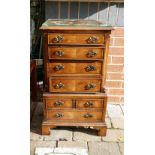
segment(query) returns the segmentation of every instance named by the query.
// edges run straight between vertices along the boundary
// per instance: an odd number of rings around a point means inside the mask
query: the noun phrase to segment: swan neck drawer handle
[[[60,57],[64,55],[64,52],[62,51],[56,51],[55,54],[56,56],[60,56]]]
[[[64,69],[64,66],[62,65],[56,65],[55,68],[56,71],[59,71]]]
[[[87,72],[91,71],[95,71],[96,69],[96,67],[92,65],[89,65],[85,68]]]
[[[82,117],[87,118],[92,118],[94,116],[91,114],[86,114]]]
[[[64,84],[60,82],[61,83],[56,84],[55,87],[56,89],[60,89],[64,87]]]
[[[87,42],[90,43],[97,43],[98,40],[96,36],[92,36],[88,38]]]
[[[85,103],[84,106],[87,107],[92,107],[93,105],[93,103],[89,101]]]
[[[92,57],[96,56],[97,53],[93,51],[89,51],[87,54],[87,57],[91,58]]]
[[[55,43],[61,43],[63,41],[64,37],[60,35],[59,35],[55,37],[54,36],[53,41]]]
[[[55,114],[56,119],[57,118],[60,118],[64,116],[64,114],[59,113]]]
[[[64,102],[58,101],[56,103],[55,101],[55,106],[60,106],[64,105]]]
[[[96,85],[91,83],[85,86],[86,90],[92,89],[96,87]]]

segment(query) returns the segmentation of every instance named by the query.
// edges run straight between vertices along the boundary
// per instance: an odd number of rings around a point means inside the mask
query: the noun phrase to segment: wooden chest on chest
[[[48,20],[42,25],[41,29],[43,33],[44,43],[44,85],[45,91],[43,95],[43,105],[44,119],[42,125],[42,134],[50,134],[50,128],[54,128],[57,126],[89,126],[93,127],[98,130],[98,135],[106,136],[106,128],[105,119],[107,100],[107,96],[104,90],[104,88],[106,77],[106,68],[109,46],[110,35],[112,28],[108,26],[103,25],[95,21],[88,21],[84,20],[76,21],[58,21]]]

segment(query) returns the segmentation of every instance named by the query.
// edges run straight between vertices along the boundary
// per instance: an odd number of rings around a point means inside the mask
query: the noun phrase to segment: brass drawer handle
[[[91,83],[85,86],[86,91],[87,90],[95,88],[96,86],[96,85]]]
[[[64,55],[64,52],[62,51],[56,51],[55,54],[56,56],[60,56],[60,57]]]
[[[88,38],[87,42],[90,43],[96,43],[98,39],[97,38],[96,36],[92,36]]]
[[[55,114],[56,119],[57,118],[60,118],[64,116],[64,114],[57,113],[58,114]]]
[[[95,71],[96,69],[96,67],[92,65],[89,65],[85,68],[87,72],[91,71]]]
[[[91,114],[86,114],[82,117],[87,118],[92,118],[94,116]]]
[[[61,83],[56,84],[55,87],[56,89],[60,89],[64,87],[64,84],[60,82]]]
[[[55,65],[55,70],[58,71],[65,69],[64,68],[64,66],[62,65],[57,65],[56,67]]]
[[[91,52],[90,50],[87,54],[87,57],[92,58],[90,57],[94,57],[97,53],[91,50]]]
[[[64,105],[64,102],[58,101],[57,101],[53,104],[56,106],[60,106]]]
[[[53,41],[55,43],[59,43],[63,41],[64,37],[60,35],[59,35],[55,37],[54,36]]]
[[[84,106],[87,107],[92,107],[93,105],[93,103],[89,101],[85,103]]]

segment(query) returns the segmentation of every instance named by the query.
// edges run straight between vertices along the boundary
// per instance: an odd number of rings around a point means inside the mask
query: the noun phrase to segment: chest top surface
[[[107,24],[103,23],[93,20],[82,20],[84,19],[77,20],[71,19],[73,20],[68,19],[58,20],[49,19],[43,23],[40,29],[41,30],[112,30],[113,28],[113,27]]]

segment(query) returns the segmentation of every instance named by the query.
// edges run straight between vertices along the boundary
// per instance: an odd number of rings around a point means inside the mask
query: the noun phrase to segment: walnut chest
[[[40,29],[43,33],[44,47],[44,85],[45,91],[43,94],[43,108],[44,118],[42,124],[42,134],[50,134],[50,128],[53,128],[57,126],[89,126],[93,127],[98,130],[98,135],[102,136],[106,136],[106,127],[105,118],[107,102],[107,96],[104,90],[105,81],[106,77],[106,68],[109,46],[110,34],[113,27],[91,20],[47,20]]]

